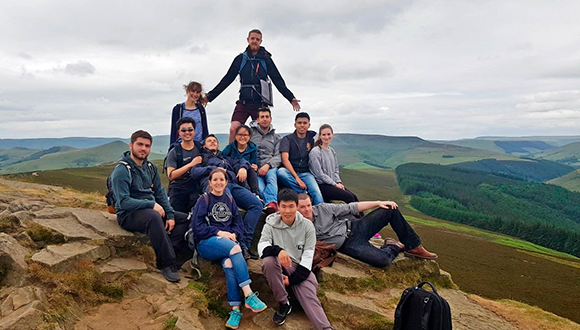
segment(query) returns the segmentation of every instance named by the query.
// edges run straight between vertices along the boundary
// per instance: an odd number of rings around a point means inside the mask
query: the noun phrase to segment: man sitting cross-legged
[[[186,213],[174,211],[169,202],[164,189],[161,184],[158,171],[155,165],[148,161],[147,157],[151,151],[152,137],[148,132],[140,130],[133,133],[129,144],[130,150],[124,153],[120,163],[114,169],[110,178],[114,197],[117,220],[121,227],[129,231],[146,233],[155,252],[156,256],[157,267],[162,270],[162,274],[168,281],[175,282],[180,280],[177,261],[176,252],[191,255],[184,240],[184,235],[188,228],[189,221]]]
[[[233,197],[237,205],[246,211],[246,213],[243,219],[244,227],[243,237],[239,238],[240,244],[243,250],[243,255],[245,259],[258,259],[257,253],[251,250],[251,245],[255,230],[260,217],[263,206],[262,202],[253,194],[248,190],[236,183],[245,181],[247,176],[247,170],[250,165],[246,160],[227,157],[223,155],[219,148],[219,143],[215,135],[211,134],[204,141],[202,156],[202,163],[197,165],[191,169],[191,176],[200,183],[202,191],[208,192],[208,181],[209,175],[213,169],[220,167],[226,169],[228,183],[227,188]]]
[[[273,292],[275,299],[280,303],[279,308],[273,316],[273,321],[281,326],[292,309],[288,299],[287,288],[291,288],[307,316],[317,329],[333,329],[327,317],[317,296],[318,283],[311,270],[316,241],[315,229],[312,223],[297,212],[298,198],[297,193],[290,189],[283,189],[278,193],[279,212],[269,215],[263,228],[258,247],[259,253],[263,259],[262,270]]]
[[[317,235],[317,240],[324,241],[328,244],[336,244],[339,251],[357,259],[377,267],[387,267],[399,253],[404,250],[407,257],[427,259],[436,259],[437,255],[428,251],[422,246],[420,238],[408,223],[400,212],[396,203],[391,201],[357,202],[346,204],[339,204],[325,203],[313,206],[310,197],[306,194],[299,194],[298,210],[304,217],[313,221]],[[388,241],[380,248],[374,247],[368,240],[390,223],[401,242],[393,241]],[[360,218],[356,218],[360,213],[377,207],[377,209]]]

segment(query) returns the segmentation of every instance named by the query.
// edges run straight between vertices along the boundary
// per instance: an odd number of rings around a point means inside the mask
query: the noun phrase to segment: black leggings
[[[344,190],[328,184],[318,184],[325,203],[329,203],[333,200],[338,200],[346,202],[344,203],[357,202],[359,198],[352,192],[345,188]]]

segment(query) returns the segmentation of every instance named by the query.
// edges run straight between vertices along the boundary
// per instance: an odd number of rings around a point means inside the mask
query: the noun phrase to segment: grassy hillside
[[[11,164],[18,162],[39,151],[40,150],[20,147],[15,147],[8,149],[0,149],[0,169],[1,169]]]
[[[0,174],[5,174],[49,170],[67,168],[89,167],[118,160],[121,154],[128,149],[127,144],[120,141],[116,141],[97,147],[56,153],[45,155],[37,159],[10,165],[5,167],[0,170]],[[157,159],[165,157],[158,154],[151,154],[150,159]]]
[[[32,149],[48,149],[55,146],[69,146],[75,148],[89,148],[98,146],[122,139],[120,138],[102,138],[80,137],[69,137],[65,138],[45,138],[23,139],[0,139],[0,148],[5,148],[5,149],[17,147],[22,147]]]
[[[479,161],[463,163],[453,164],[454,167],[495,174],[532,182],[544,182],[561,176],[574,171],[573,167],[550,161],[540,160],[518,161],[500,161],[493,159],[484,159]]]
[[[493,140],[471,139],[461,139],[463,140],[451,141],[447,141],[444,143],[448,144],[496,152],[515,155],[529,155],[529,154],[556,148],[557,147],[540,140]]]
[[[576,167],[576,168],[580,167],[580,142],[575,142],[558,148],[536,153],[531,156],[537,159],[549,160],[565,164]]]
[[[504,141],[541,141],[547,144],[557,147],[576,142],[580,142],[580,135],[574,135],[572,136],[531,136],[515,137],[493,136],[488,136],[478,137],[474,140],[481,140]]]
[[[573,191],[580,192],[580,170],[576,170],[567,174],[549,181],[547,183],[553,184],[567,189]]]
[[[372,167],[387,169],[392,169],[402,164],[410,162],[416,162],[440,164],[449,164],[472,161],[488,158],[504,160],[519,160],[513,156],[492,152],[452,145],[445,145],[426,141],[416,137],[393,137],[378,135],[344,134],[336,134],[332,144],[337,153],[338,160],[341,166],[358,169]]]
[[[400,187],[407,194],[412,195],[411,205],[422,212],[436,217],[453,221],[518,237],[550,248],[580,256],[580,195],[557,186],[511,179],[481,172],[476,172],[454,167],[425,164],[406,164],[399,166],[396,170]]]

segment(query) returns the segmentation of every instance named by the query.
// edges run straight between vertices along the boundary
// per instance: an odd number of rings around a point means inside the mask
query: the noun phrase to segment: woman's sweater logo
[[[226,204],[222,202],[217,202],[217,204],[216,202],[212,208],[211,213],[211,214],[213,218],[216,222],[224,222],[228,221],[232,214],[230,210]]]

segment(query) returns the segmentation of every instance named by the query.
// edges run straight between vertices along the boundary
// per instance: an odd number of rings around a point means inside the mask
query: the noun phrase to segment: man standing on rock
[[[176,251],[186,253],[187,245],[184,239],[184,235],[188,228],[189,223],[187,213],[175,212],[171,206],[160,180],[159,174],[155,165],[147,160],[152,144],[152,137],[147,131],[139,130],[132,134],[129,145],[130,150],[124,153],[120,163],[116,166],[111,175],[112,188],[115,202],[115,207],[118,224],[127,231],[146,233],[155,252],[157,266],[168,281],[176,283],[179,279]]]
[[[298,201],[297,193],[290,189],[285,188],[278,193],[279,211],[267,217],[258,245],[258,249],[262,259],[262,270],[273,292],[274,298],[279,302],[279,307],[273,317],[273,321],[279,325],[283,325],[292,308],[288,299],[287,289],[292,289],[295,295],[306,314],[317,330],[326,329],[333,329],[317,296],[318,283],[315,276],[311,271],[316,241],[315,229],[312,223],[297,211]]]
[[[235,58],[226,74],[214,89],[207,93],[202,100],[204,104],[212,101],[220,95],[235,79],[239,74],[241,84],[239,95],[239,99],[236,104],[231,120],[229,139],[229,144],[234,140],[236,128],[245,123],[249,115],[255,121],[258,114],[258,110],[264,105],[271,105],[271,95],[265,100],[264,95],[269,92],[261,88],[268,88],[268,76],[279,91],[292,105],[295,112],[300,110],[299,100],[296,99],[293,94],[286,86],[285,82],[273,61],[270,53],[261,47],[262,37],[261,31],[255,28],[249,32],[247,40],[248,46],[244,52],[240,54]],[[271,86],[269,90],[271,93]]]
[[[400,212],[396,203],[391,201],[378,201],[354,202],[347,204],[324,203],[313,206],[310,197],[302,192],[298,197],[298,210],[304,217],[313,221],[317,235],[317,240],[336,245],[338,251],[376,267],[387,267],[401,251],[405,251],[405,256],[412,258],[435,259],[437,255],[428,251],[422,246],[420,238],[408,223]],[[387,239],[381,248],[374,247],[369,241],[372,236],[390,224],[401,242]],[[360,213],[377,207],[377,209],[360,218],[356,218]]]

